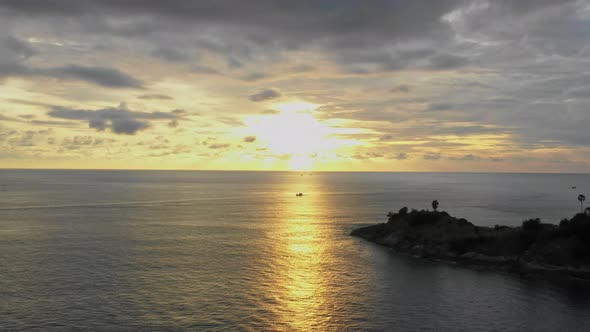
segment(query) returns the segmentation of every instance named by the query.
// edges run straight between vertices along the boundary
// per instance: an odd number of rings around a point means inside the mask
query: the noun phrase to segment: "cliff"
[[[534,273],[590,279],[590,215],[578,214],[572,218],[562,220],[560,225],[542,224],[539,219],[532,219],[523,222],[521,227],[512,227],[504,226],[486,227],[476,226],[464,219],[451,216],[445,212],[413,210],[409,212],[407,208],[403,208],[397,213],[388,213],[388,222],[353,230],[352,235],[393,248],[400,252],[422,257],[460,262],[468,265],[493,266],[525,274]]]

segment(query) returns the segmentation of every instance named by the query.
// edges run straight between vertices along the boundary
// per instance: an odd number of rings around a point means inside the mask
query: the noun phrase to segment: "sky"
[[[358,171],[571,172],[588,172],[590,165],[590,0],[376,0],[258,1],[105,0],[0,0],[0,168],[178,169]]]

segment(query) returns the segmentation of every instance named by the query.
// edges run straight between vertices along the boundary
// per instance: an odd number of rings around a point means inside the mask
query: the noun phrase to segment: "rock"
[[[524,222],[525,227],[494,226],[494,228],[477,226],[462,218],[456,218],[445,212],[413,210],[409,213],[406,208],[402,208],[399,213],[388,213],[388,222],[353,230],[351,234],[388,247],[400,252],[422,257],[462,262],[469,265],[483,265],[501,267],[520,273],[549,273],[553,275],[582,277],[590,280],[590,217],[580,213],[570,220],[564,219],[560,225],[541,224],[539,219],[532,219]]]

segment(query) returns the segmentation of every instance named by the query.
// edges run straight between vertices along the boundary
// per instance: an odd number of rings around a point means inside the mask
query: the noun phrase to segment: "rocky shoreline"
[[[424,258],[447,261],[473,267],[481,267],[504,270],[525,275],[541,275],[549,277],[566,277],[584,279],[590,281],[590,215],[578,214],[570,219],[565,219],[558,225],[542,224],[539,219],[526,220],[520,227],[497,226],[493,227],[484,227],[476,226],[464,219],[452,217],[446,212],[409,210],[403,207],[398,213],[388,213],[388,222],[354,229],[351,234],[369,241],[392,248],[398,252]]]

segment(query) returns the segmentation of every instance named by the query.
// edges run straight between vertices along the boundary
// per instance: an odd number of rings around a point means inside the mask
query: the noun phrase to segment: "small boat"
[[[300,192],[295,195],[298,197],[302,197],[303,195],[304,194]]]

